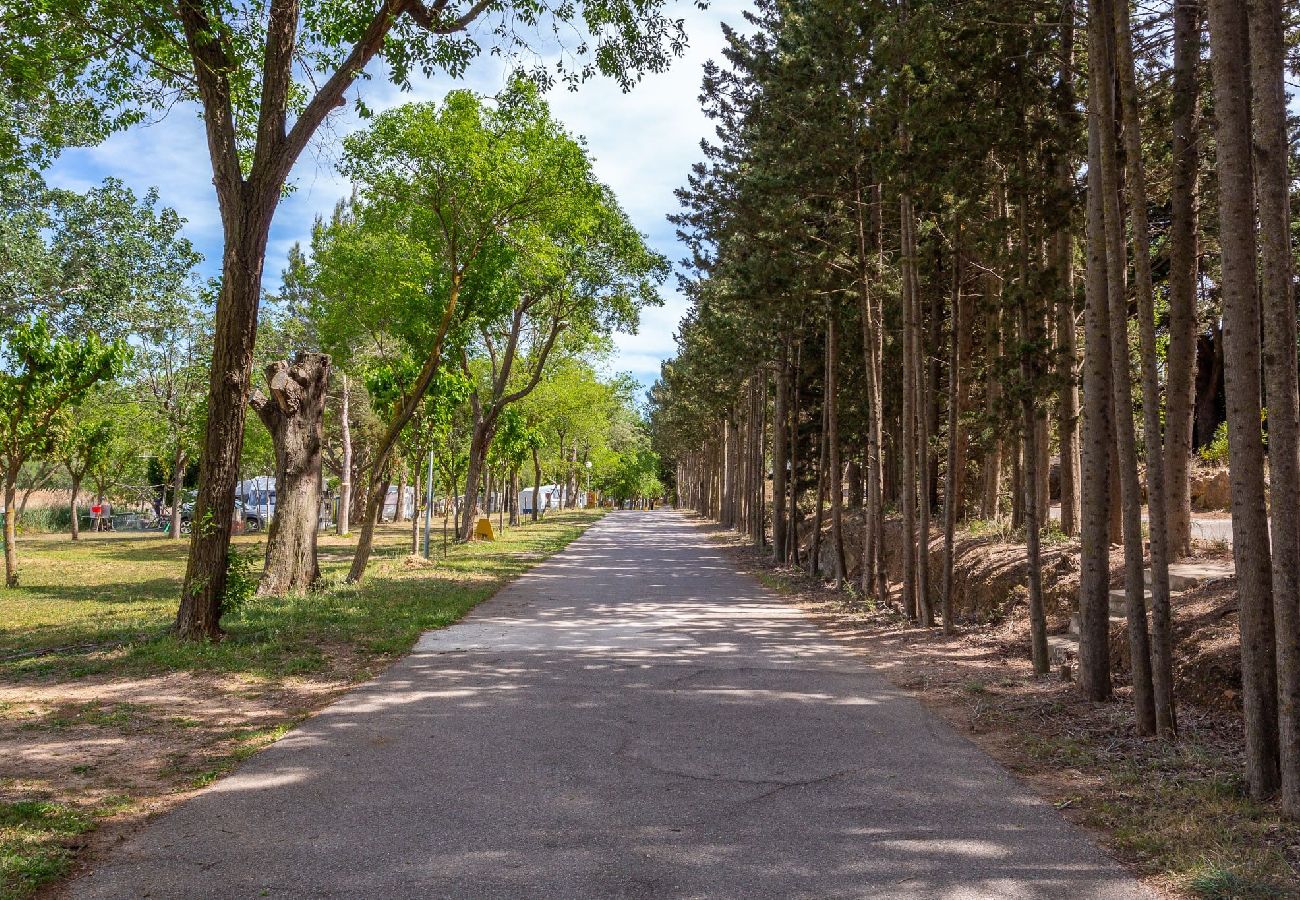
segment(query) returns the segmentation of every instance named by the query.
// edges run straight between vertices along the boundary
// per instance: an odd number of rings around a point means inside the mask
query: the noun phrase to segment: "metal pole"
[[[427,561],[430,557],[430,537],[433,496],[433,474],[434,458],[432,448],[429,453],[425,516],[424,521],[424,555]]]

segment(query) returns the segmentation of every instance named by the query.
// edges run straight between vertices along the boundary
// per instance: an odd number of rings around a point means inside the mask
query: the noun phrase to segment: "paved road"
[[[854,653],[731,566],[703,533],[674,512],[615,513],[454,627],[427,634],[411,656],[310,720],[207,791],[142,831],[70,891],[75,897],[622,898],[1133,898],[1147,895],[1085,836],[969,743],[861,663]]]

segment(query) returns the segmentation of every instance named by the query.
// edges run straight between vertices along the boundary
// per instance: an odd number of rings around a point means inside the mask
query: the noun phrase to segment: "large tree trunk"
[[[1079,686],[1084,696],[1093,701],[1106,701],[1112,694],[1109,632],[1110,535],[1111,513],[1111,457],[1114,452],[1107,269],[1101,168],[1099,91],[1103,89],[1098,79],[1090,79],[1088,125],[1087,262],[1085,292],[1085,336],[1083,374],[1084,398],[1081,456],[1081,528],[1079,617]],[[1090,27],[1091,56],[1098,58],[1096,29]]]
[[[275,448],[277,504],[268,533],[265,563],[258,593],[277,596],[310,590],[319,578],[317,543],[323,440],[322,425],[331,358],[321,353],[298,353],[291,364],[285,361],[272,362],[266,369],[270,398],[255,391],[250,403],[272,435]]]
[[[838,384],[839,351],[838,346],[838,309],[833,306],[828,308],[826,393],[827,419],[828,467],[831,515],[831,536],[836,590],[842,589],[846,575],[846,569],[843,534],[843,468],[839,435]]]
[[[917,391],[916,376],[918,365],[914,358],[918,325],[915,319],[915,305],[913,295],[915,284],[909,272],[915,262],[911,234],[912,208],[910,196],[904,193],[900,199],[900,214],[902,278],[901,297],[903,318],[902,359],[901,486],[901,505],[903,525],[902,551],[903,555],[903,588],[902,605],[904,613],[915,620],[920,614],[918,603],[918,550],[916,528],[917,471],[916,410]]]
[[[1197,348],[1197,198],[1198,184],[1197,117],[1199,90],[1198,68],[1201,49],[1201,0],[1174,0],[1173,118],[1169,242],[1170,271],[1168,276],[1169,332],[1166,384],[1166,436],[1165,453],[1169,549],[1172,559],[1190,554],[1191,523],[1190,466],[1191,460]]]
[[[1279,786],[1277,683],[1268,520],[1265,505],[1264,456],[1260,416],[1261,403],[1260,306],[1257,292],[1256,221],[1252,157],[1250,86],[1248,78],[1249,47],[1246,5],[1239,0],[1209,0],[1209,16],[1214,88],[1222,261],[1224,367],[1229,441],[1234,561],[1238,595],[1247,778],[1251,796],[1261,799],[1272,795]]]
[[[346,535],[350,533],[350,524],[352,501],[353,453],[350,422],[350,386],[346,373],[341,373],[342,386],[340,416],[340,437],[342,448],[342,454],[338,517],[336,530],[338,535]]]
[[[1058,395],[1057,421],[1059,450],[1060,524],[1063,534],[1077,535],[1080,525],[1080,489],[1078,477],[1081,465],[1078,438],[1079,398],[1077,375],[1077,339],[1075,313],[1074,261],[1074,243],[1069,216],[1061,216],[1061,225],[1053,236],[1053,265],[1057,274],[1057,294],[1055,324],[1060,384]],[[1061,37],[1061,59],[1058,77],[1058,114],[1064,127],[1069,128],[1076,123],[1074,83],[1075,0],[1066,0],[1062,4]],[[1072,196],[1074,189],[1073,172],[1076,160],[1063,149],[1055,163],[1055,179],[1062,198]]]
[[[1132,390],[1127,329],[1127,292],[1125,283],[1127,254],[1119,191],[1121,177],[1113,89],[1115,79],[1114,14],[1111,0],[1096,0],[1090,10],[1090,26],[1102,30],[1100,58],[1094,63],[1093,72],[1104,88],[1098,94],[1101,131],[1102,182],[1105,219],[1115,437],[1118,451],[1125,554],[1125,591],[1136,728],[1140,734],[1154,734],[1156,721],[1143,571],[1144,552],[1141,528],[1141,493],[1133,419]]]
[[[520,490],[519,471],[518,463],[511,465],[509,484],[509,496],[507,500],[509,507],[509,523],[512,527],[520,525],[520,520],[518,500]]]
[[[540,513],[539,506],[541,499],[541,475],[542,471],[537,446],[531,447],[531,454],[533,463],[534,477],[531,517],[534,524],[538,521]]]
[[[1146,465],[1152,607],[1151,664],[1157,734],[1169,738],[1177,736],[1173,689],[1173,644],[1170,604],[1168,536],[1165,475],[1157,355],[1154,288],[1152,281],[1145,166],[1142,155],[1141,125],[1128,0],[1119,0],[1114,6],[1119,94],[1122,110],[1127,189],[1129,200],[1140,347],[1143,425]]]
[[[1260,233],[1260,268],[1264,330],[1264,366],[1267,390],[1269,484],[1271,505],[1272,585],[1275,622],[1278,712],[1278,738],[1283,812],[1291,818],[1300,818],[1300,519],[1300,396],[1298,392],[1296,311],[1292,286],[1291,216],[1289,204],[1287,99],[1284,75],[1285,51],[1281,0],[1255,0],[1249,5],[1255,165]]]
[[[787,552],[786,506],[788,451],[790,437],[788,404],[789,386],[789,340],[782,347],[782,355],[778,365],[774,405],[774,419],[772,431],[773,481],[773,516],[772,561],[774,565],[779,566],[785,563]]]
[[[280,183],[249,186],[244,199],[223,198],[222,208],[225,236],[221,288],[216,307],[209,392],[207,402],[208,417],[200,459],[200,473],[187,568],[175,625],[177,636],[187,640],[220,639],[222,632],[219,625],[227,577],[229,550],[252,367],[265,252],[271,218],[280,194]]]
[[[955,630],[954,613],[953,580],[955,530],[960,496],[958,492],[959,444],[958,434],[960,427],[959,411],[963,380],[961,370],[964,360],[961,354],[961,342],[959,336],[964,326],[963,318],[961,240],[961,221],[956,221],[954,229],[951,338],[950,342],[947,432],[947,448],[943,514],[944,520],[942,587],[942,613],[944,632],[951,635]]]
[[[1028,595],[1032,665],[1037,674],[1046,674],[1049,669],[1047,630],[1043,597],[1040,541],[1043,520],[1040,445],[1044,435],[1036,397],[1040,372],[1038,351],[1020,352],[1020,384],[1023,471],[1021,480],[1024,494],[1023,511],[1028,567]],[[1028,189],[1022,189],[1018,213],[1019,248],[1018,257],[1018,276],[1019,284],[1017,303],[1019,341],[1023,347],[1040,346],[1042,316],[1040,310],[1030,308],[1032,294],[1029,277],[1030,235],[1028,223]],[[1029,176],[1027,154],[1022,150],[1020,164],[1022,179]]]

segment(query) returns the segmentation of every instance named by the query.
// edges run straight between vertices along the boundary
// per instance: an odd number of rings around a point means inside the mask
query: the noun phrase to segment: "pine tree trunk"
[[[961,223],[959,219],[954,225],[954,238],[951,335],[950,344],[947,437],[946,478],[944,490],[944,532],[942,586],[942,613],[944,632],[951,635],[955,629],[953,587],[955,529],[960,498],[958,493],[959,443],[958,432],[960,428],[959,411],[963,380],[961,372],[962,363],[960,335],[964,327],[962,290]]]
[[[1028,595],[1032,662],[1035,673],[1042,675],[1049,671],[1049,663],[1043,591],[1040,541],[1042,522],[1039,443],[1042,437],[1036,394],[1039,380],[1039,347],[1042,337],[1035,326],[1043,320],[1037,309],[1031,310],[1031,288],[1029,280],[1029,263],[1028,192],[1026,188],[1021,194],[1018,213],[1019,250],[1017,306],[1020,353],[1020,386],[1023,472],[1021,478],[1024,494],[1023,510],[1028,566]],[[1029,177],[1027,156],[1022,149],[1020,161],[1021,178]]]
[[[1250,91],[1248,64],[1250,57],[1246,5],[1238,0],[1212,0],[1208,3],[1214,92],[1217,171],[1219,184],[1223,338],[1232,503],[1233,550],[1238,594],[1247,775],[1251,796],[1260,799],[1271,796],[1279,786],[1277,680],[1268,521],[1265,505],[1264,455],[1261,426],[1261,315],[1257,286]]]
[[[843,475],[842,456],[839,437],[838,386],[839,351],[838,344],[838,309],[831,305],[828,309],[826,339],[827,343],[826,399],[827,413],[827,441],[829,448],[829,485],[830,494],[832,551],[836,589],[842,589],[846,575],[843,533]]]
[[[1002,487],[1003,441],[999,429],[995,429],[983,466],[983,486],[980,512],[981,518],[992,521],[1000,518],[1000,500]],[[1000,282],[992,271],[986,271],[984,278],[984,312],[986,343],[984,356],[990,361],[1002,357],[1001,324],[1001,295]],[[985,386],[985,416],[990,421],[996,421],[1001,400],[1002,389],[1001,382],[993,366],[988,365]]]
[[[1156,731],[1161,737],[1174,738],[1177,730],[1173,692],[1173,642],[1170,605],[1168,534],[1160,387],[1158,374],[1154,291],[1152,281],[1145,166],[1142,158],[1141,121],[1133,55],[1133,40],[1127,0],[1114,1],[1119,96],[1121,102],[1128,197],[1132,227],[1133,259],[1140,343],[1143,426],[1146,463],[1152,608],[1151,662]]]
[[[1264,369],[1267,391],[1272,583],[1275,624],[1278,712],[1278,738],[1283,812],[1292,819],[1300,818],[1300,520],[1300,397],[1298,393],[1296,308],[1293,291],[1287,103],[1285,76],[1286,47],[1283,30],[1283,10],[1280,0],[1255,0],[1249,5],[1252,95],[1254,108],[1254,159],[1258,199],[1261,303],[1264,326]]]
[[[1074,242],[1067,217],[1053,237],[1053,264],[1057,273],[1057,297],[1055,320],[1060,384],[1057,415],[1061,512],[1060,526],[1063,533],[1073,536],[1079,532],[1081,504],[1079,478],[1081,463],[1078,436],[1079,405],[1077,332],[1075,315]],[[1076,123],[1074,86],[1075,0],[1065,0],[1062,5],[1061,36],[1061,61],[1058,76],[1059,115],[1064,126],[1069,127]],[[1056,185],[1063,197],[1070,197],[1074,189],[1073,176],[1075,161],[1067,152],[1062,152],[1056,162]]]
[[[1197,265],[1198,119],[1199,84],[1198,69],[1202,43],[1200,25],[1202,0],[1174,0],[1174,25],[1172,167],[1170,202],[1168,300],[1169,309],[1166,388],[1166,440],[1165,453],[1170,558],[1186,557],[1191,551],[1191,519],[1190,468],[1191,463],[1197,352]]]
[[[1105,216],[1114,418],[1121,488],[1125,558],[1125,592],[1136,726],[1139,734],[1154,734],[1156,725],[1143,571],[1143,547],[1141,525],[1141,494],[1133,419],[1131,373],[1127,335],[1126,248],[1118,185],[1122,176],[1119,166],[1114,98],[1115,64],[1113,0],[1095,0],[1090,12],[1090,26],[1102,29],[1101,46],[1102,54],[1092,70],[1104,87],[1098,94],[1101,131],[1102,185]]]
[[[1087,265],[1085,291],[1085,335],[1083,373],[1084,401],[1081,435],[1081,521],[1078,682],[1083,696],[1094,701],[1107,701],[1113,692],[1110,666],[1109,613],[1111,492],[1111,457],[1114,452],[1107,269],[1099,119],[1098,79],[1090,79],[1088,121]],[[1100,58],[1094,28],[1090,28],[1092,58]]]
[[[323,440],[323,418],[330,367],[330,357],[317,353],[298,353],[291,364],[281,360],[268,365],[266,372],[271,398],[255,391],[250,403],[272,435],[276,453],[276,509],[268,530],[265,564],[258,590],[259,594],[276,596],[309,591],[319,578],[317,543]]]
[[[819,455],[814,506],[813,528],[808,563],[808,570],[813,576],[820,573],[821,535],[824,518],[824,500],[826,492],[826,485],[829,447],[828,436],[828,403],[824,392],[822,407],[821,426],[819,433],[820,450]]]
[[[917,323],[915,319],[914,282],[909,273],[914,261],[910,232],[912,209],[910,196],[904,193],[900,200],[900,220],[902,263],[902,287],[901,296],[903,319],[902,361],[901,488],[903,535],[901,546],[903,557],[903,589],[902,604],[904,613],[914,620],[919,617],[918,595],[917,488],[916,401],[917,397],[916,374],[918,366],[915,356]]]
[[[773,514],[772,563],[777,566],[783,565],[787,557],[786,536],[786,494],[788,489],[787,476],[789,437],[789,413],[787,408],[789,389],[789,340],[783,345],[781,358],[778,364],[774,406],[774,419],[772,432],[773,482]]]

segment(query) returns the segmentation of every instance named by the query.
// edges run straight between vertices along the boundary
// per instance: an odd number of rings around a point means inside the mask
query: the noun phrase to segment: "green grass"
[[[370,572],[360,586],[343,583],[353,542],[331,536],[321,538],[323,588],[306,596],[255,598],[222,620],[228,636],[218,644],[180,643],[168,635],[181,584],[187,544],[147,535],[90,535],[75,544],[62,535],[32,536],[20,543],[21,587],[3,592],[5,614],[0,629],[0,679],[83,676],[104,673],[139,675],[176,670],[240,673],[271,677],[328,673],[332,651],[342,646],[362,655],[385,657],[407,651],[422,631],[451,624],[509,580],[574,539],[600,513],[581,511],[552,515],[539,524],[506,530],[497,541],[451,547],[447,560],[407,566],[408,526],[382,528]],[[260,550],[258,540],[244,536],[237,543],[246,551]]]
[[[65,873],[73,862],[73,851],[65,844],[94,827],[93,816],[80,812],[65,804],[37,801],[0,803],[0,899],[11,900],[27,896],[39,886]]]

